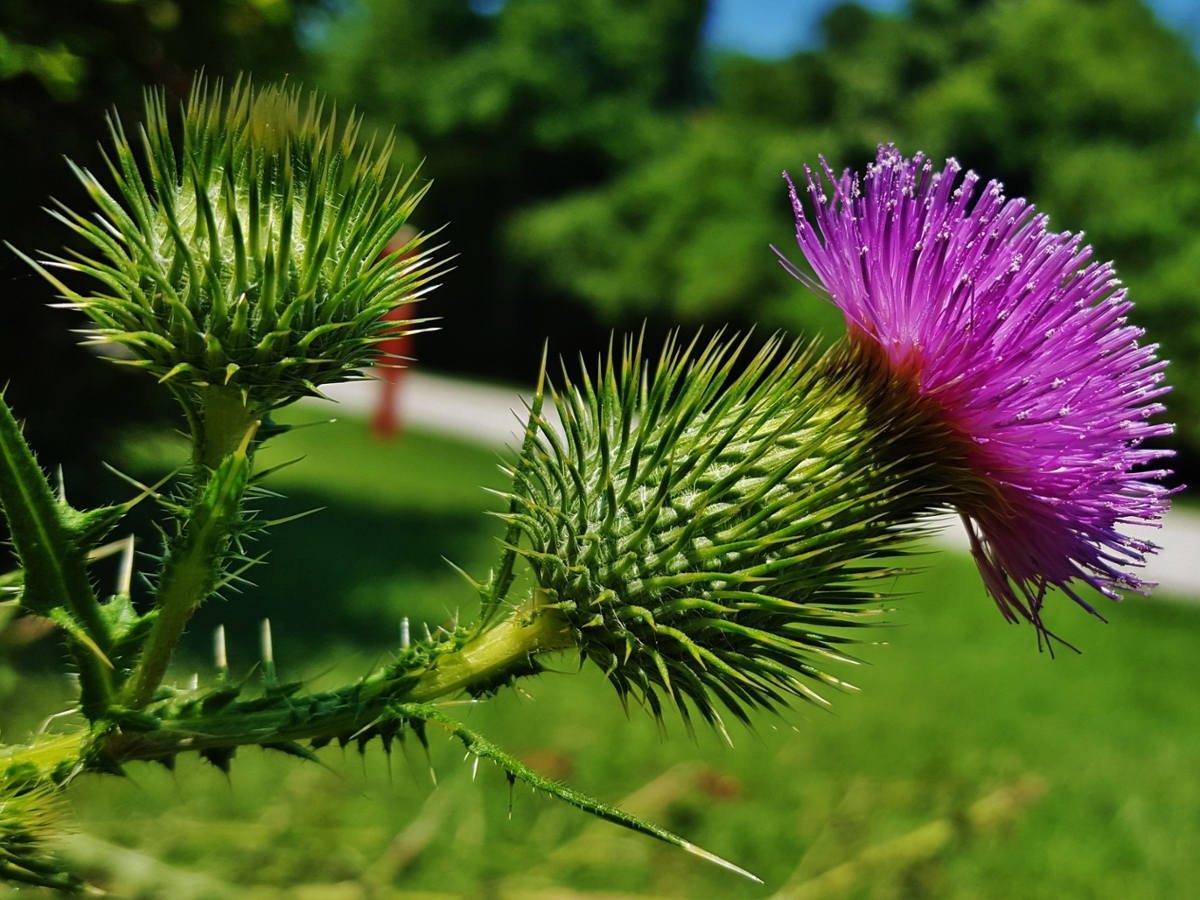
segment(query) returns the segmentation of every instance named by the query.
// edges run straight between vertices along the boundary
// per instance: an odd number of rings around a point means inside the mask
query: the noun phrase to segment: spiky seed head
[[[939,503],[912,474],[929,465],[923,449],[948,443],[944,427],[896,400],[885,365],[845,343],[823,356],[772,341],[738,373],[738,346],[715,341],[699,352],[671,341],[653,371],[643,363],[640,346],[626,345],[622,359],[609,358],[593,379],[587,372],[551,394],[566,432],[562,436],[535,410],[509,498],[510,552],[526,558],[542,592],[570,622],[582,653],[600,666],[622,697],[634,692],[658,716],[664,697],[678,706],[687,721],[689,703],[709,722],[720,726],[719,703],[745,721],[749,708],[773,708],[793,698],[825,702],[814,688],[844,684],[828,670],[830,662],[851,661],[842,650],[853,629],[873,621],[896,556],[920,529],[919,514]]]
[[[99,210],[88,218],[61,206],[52,213],[94,247],[93,255],[48,256],[36,266],[59,287],[68,303],[91,318],[90,341],[126,346],[136,364],[187,393],[218,385],[238,389],[250,405],[268,409],[329,383],[359,377],[385,331],[420,321],[383,321],[386,313],[425,294],[438,268],[422,234],[381,259],[385,247],[409,217],[425,189],[388,172],[392,141],[359,140],[360,118],[350,114],[342,125],[320,97],[286,85],[255,88],[240,78],[230,90],[198,78],[182,113],[180,141],[172,140],[165,96],[160,91],[146,94],[145,122],[132,141],[117,116],[110,119],[113,153],[107,157],[112,189],[89,171],[71,165]],[[80,293],[52,276],[53,268],[84,274],[100,283],[91,294]]]

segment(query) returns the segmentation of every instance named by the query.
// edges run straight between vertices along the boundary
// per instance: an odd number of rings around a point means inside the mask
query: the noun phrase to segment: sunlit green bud
[[[563,438],[538,414],[513,475],[509,541],[533,568],[543,600],[567,617],[582,653],[600,666],[623,698],[632,692],[658,716],[664,695],[688,719],[688,702],[709,722],[720,725],[717,700],[744,721],[750,708],[773,708],[796,697],[823,703],[815,688],[844,684],[826,670],[829,662],[851,661],[840,648],[851,639],[847,630],[870,623],[896,571],[889,563],[920,530],[919,515],[938,503],[917,476],[931,453],[949,445],[943,428],[891,386],[887,369],[853,346],[842,344],[820,358],[772,342],[738,373],[735,347],[714,342],[698,354],[669,343],[653,372],[628,345],[623,359],[553,395],[566,434]]]
[[[87,170],[71,165],[99,209],[86,218],[62,206],[53,214],[93,246],[94,255],[48,256],[38,268],[58,286],[69,304],[91,318],[90,340],[126,346],[136,364],[173,386],[188,407],[203,406],[205,389],[227,390],[258,412],[316,390],[320,385],[359,377],[358,370],[371,362],[382,333],[402,323],[382,320],[387,312],[426,293],[437,268],[419,235],[382,259],[379,254],[408,218],[424,190],[387,171],[393,142],[358,141],[361,120],[350,114],[342,125],[315,93],[303,100],[297,87],[275,86],[257,89],[241,79],[230,90],[198,80],[183,111],[179,143],[172,140],[164,94],[147,94],[145,123],[131,141],[119,119],[110,120],[115,154],[107,158],[114,191]],[[58,268],[91,276],[100,285],[86,295],[56,280],[48,270]]]
[[[64,870],[46,851],[45,841],[63,832],[64,807],[56,795],[55,786],[32,765],[15,765],[0,771],[0,880],[43,886],[74,892],[83,886],[78,878]]]

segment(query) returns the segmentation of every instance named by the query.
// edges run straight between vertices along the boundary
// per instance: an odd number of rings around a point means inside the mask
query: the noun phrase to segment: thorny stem
[[[210,580],[204,566],[194,558],[194,551],[180,562],[177,576],[168,583],[166,590],[160,591],[158,616],[147,638],[138,664],[126,685],[124,700],[132,708],[140,708],[149,703],[165,675],[175,648],[196,608],[207,594],[206,585]]]
[[[181,752],[236,748],[248,744],[271,745],[346,737],[370,726],[397,704],[428,702],[478,686],[494,684],[509,672],[517,672],[535,655],[574,647],[571,630],[557,609],[543,608],[524,610],[468,641],[461,649],[436,659],[429,668],[408,673],[388,671],[346,688],[318,694],[290,697],[287,701],[264,708],[260,700],[231,704],[215,714],[160,721],[157,728],[143,731],[113,729],[95,739],[90,751],[101,753],[111,763],[169,758]],[[0,771],[22,764],[32,764],[41,772],[50,773],[76,763],[84,746],[79,732],[40,740],[32,745],[0,747]]]
[[[141,656],[123,691],[122,701],[135,710],[148,704],[165,675],[175,649],[194,611],[218,588],[224,548],[231,537],[230,530],[240,514],[247,483],[257,422],[237,391],[209,387],[204,394],[202,425],[194,436],[194,481],[191,506],[183,520],[183,530],[171,545],[155,595],[156,620],[146,640]]]

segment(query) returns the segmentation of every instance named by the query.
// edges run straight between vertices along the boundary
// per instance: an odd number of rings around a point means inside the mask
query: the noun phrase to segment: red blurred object
[[[381,356],[389,364],[375,367],[372,373],[379,381],[380,391],[371,423],[371,432],[374,437],[385,440],[397,437],[402,433],[402,411],[400,405],[400,389],[408,367],[400,368],[402,357],[411,357],[413,336],[405,333],[402,326],[390,330],[398,335],[380,342],[377,346]],[[392,238],[381,253],[381,257],[394,252],[402,247],[416,236],[416,230],[405,224]],[[384,316],[385,320],[404,321],[412,316],[414,304],[405,304],[395,308]],[[396,263],[400,263],[414,254],[410,253],[399,258]]]
[[[408,369],[399,367],[399,361],[394,358],[410,356],[413,341],[412,335],[403,333],[403,328],[395,328],[399,336],[379,342],[378,347],[382,355],[391,358],[391,365],[374,367],[373,374],[379,381],[380,391],[377,404],[371,421],[372,435],[383,440],[398,437],[402,429],[402,422],[399,397],[401,384]],[[410,317],[412,304],[405,304],[392,310],[384,317],[388,320],[404,320]]]

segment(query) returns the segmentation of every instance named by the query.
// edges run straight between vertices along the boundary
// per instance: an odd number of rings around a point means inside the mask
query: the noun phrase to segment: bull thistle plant
[[[442,701],[463,694],[482,699],[542,670],[546,655],[569,652],[601,668],[623,702],[716,728],[800,701],[822,705],[862,628],[876,622],[907,549],[948,509],[964,517],[985,585],[1007,618],[1028,620],[1047,639],[1040,612],[1052,587],[1093,611],[1081,585],[1111,597],[1147,587],[1129,572],[1154,546],[1122,534],[1121,527],[1158,521],[1169,501],[1144,440],[1171,432],[1157,422],[1163,365],[1125,319],[1130,305],[1109,264],[1094,263],[1079,237],[1050,231],[1045,217],[950,162],[940,171],[885,146],[863,176],[808,173],[808,206],[792,191],[804,268],[783,260],[800,280],[844,311],[850,333],[827,350],[774,338],[747,359],[744,340],[670,340],[657,352],[627,339],[593,370],[542,375],[514,461],[497,564],[476,586],[482,606],[479,621],[412,640],[406,628],[392,658],[363,680],[321,694],[278,681],[268,655],[260,688],[230,679],[219,642],[215,678],[182,686],[168,679],[171,656],[195,609],[252,566],[245,539],[273,525],[257,514],[266,493],[254,456],[264,442],[288,440],[273,412],[380,363],[377,346],[397,323],[386,315],[428,293],[444,265],[424,234],[382,256],[424,192],[389,170],[390,143],[362,142],[354,115],[343,120],[295,88],[197,83],[174,133],[163,95],[150,93],[136,137],[114,118],[106,178],[75,168],[96,207],[88,216],[60,206],[52,213],[92,249],[27,259],[90,324],[85,340],[126,349],[115,361],[144,369],[180,402],[192,446],[191,463],[168,484],[141,486],[127,503],[79,511],[46,479],[9,407],[0,401],[0,496],[21,568],[2,577],[8,605],[55,621],[79,677],[80,729],[0,747],[0,878],[79,892],[90,887],[55,859],[51,839],[62,828],[61,795],[76,778],[193,753],[228,771],[238,747],[256,745],[306,759],[331,741],[364,747],[442,728],[507,774],[595,815],[750,875],[669,832],[541,776],[452,717]],[[128,568],[115,595],[99,594],[88,563],[112,549],[131,504],[148,498],[161,506],[162,550],[148,576],[153,602],[132,603]]]

